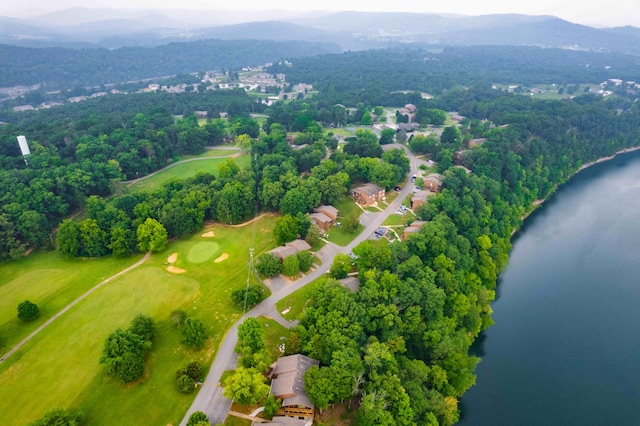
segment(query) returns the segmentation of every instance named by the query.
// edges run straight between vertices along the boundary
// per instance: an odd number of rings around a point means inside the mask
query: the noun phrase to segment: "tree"
[[[187,375],[180,375],[176,380],[176,386],[179,391],[183,393],[192,393],[195,388],[195,382],[192,378]]]
[[[354,210],[347,215],[342,221],[342,227],[347,233],[351,234],[357,231],[359,224],[359,213]]]
[[[305,389],[311,401],[320,411],[322,413],[334,399],[334,383],[332,378],[330,369],[325,367],[321,368],[315,365],[307,370],[304,377],[304,381]]]
[[[382,145],[388,144],[392,144],[394,141],[395,134],[395,130],[388,128],[384,128],[381,132],[379,143]]]
[[[18,318],[24,322],[29,322],[34,320],[38,317],[39,309],[37,305],[27,300],[20,303],[17,308],[18,312]]]
[[[182,333],[184,338],[183,343],[189,346],[193,346],[197,349],[201,349],[205,342],[208,336],[205,328],[203,324],[200,320],[191,318],[187,318],[184,323],[184,325]]]
[[[226,379],[224,383],[224,396],[232,400],[241,405],[253,405],[264,399],[269,394],[269,387],[265,382],[265,377],[259,370],[252,368],[238,367],[233,374]]]
[[[154,321],[151,317],[140,314],[137,314],[131,322],[129,329],[132,332],[140,336],[144,340],[149,341],[156,337],[158,332],[157,326]]]
[[[251,285],[246,288],[237,289],[232,291],[231,298],[234,303],[237,306],[241,308],[246,308],[248,309],[258,304],[264,297],[264,293],[262,289],[259,285]]]
[[[311,267],[313,264],[313,256],[306,250],[304,250],[299,252],[298,251],[297,255],[299,266],[299,270],[304,273],[308,272]]]
[[[171,320],[177,325],[175,326],[181,327],[186,317],[186,313],[184,311],[180,310],[175,310],[171,312]]]
[[[128,255],[131,253],[132,241],[133,238],[131,230],[120,227],[114,227],[111,231],[110,244],[109,242],[108,247],[111,251],[113,255],[123,257]]]
[[[29,424],[29,426],[79,426],[81,419],[82,415],[78,412],[72,412],[66,409],[60,408],[56,408],[49,411],[40,419],[36,421]]]
[[[372,125],[372,118],[370,113],[369,112],[365,112],[362,117],[361,122],[362,125]]]
[[[187,426],[195,426],[199,424],[201,422],[207,422],[208,425],[208,419],[206,415],[206,414],[201,411],[195,411],[195,412],[191,414],[186,425]]]
[[[255,317],[249,317],[238,326],[238,343],[236,347],[236,352],[241,354],[244,347],[249,348],[251,353],[254,353],[259,351],[265,349],[266,345],[265,338],[265,330]]]
[[[299,231],[299,223],[297,219],[289,214],[285,214],[287,215],[282,216],[277,219],[273,230],[273,234],[275,238],[278,245],[283,245],[288,242],[292,241],[298,237]]]
[[[337,279],[346,278],[348,274],[352,270],[351,259],[349,256],[343,253],[338,253],[334,258],[332,265],[330,269],[330,274],[332,277]]]
[[[313,247],[314,246],[320,241],[321,235],[320,228],[314,223],[313,222],[310,226],[305,239],[306,242]]]
[[[282,269],[282,263],[280,259],[272,253],[264,253],[257,258],[256,270],[263,276],[266,277],[272,277],[277,275],[281,273]]]
[[[147,218],[144,223],[138,226],[136,233],[139,251],[145,252],[149,251],[154,252],[160,251],[164,249],[166,245],[168,236],[166,230],[163,225],[156,220],[151,218]]]
[[[141,377],[144,371],[144,362],[142,359],[143,349],[150,347],[151,343],[142,339],[142,337],[128,330],[117,329],[106,338],[100,359],[100,363],[106,365],[107,373],[112,375],[125,383],[128,383]]]
[[[267,419],[272,419],[276,415],[278,411],[281,407],[281,400],[277,399],[272,395],[269,395],[264,403],[264,413]]]
[[[72,256],[78,256],[80,248],[80,231],[77,223],[69,219],[66,219],[61,222],[58,228],[57,241],[59,249],[62,253],[68,254]]]
[[[250,152],[253,144],[253,140],[249,135],[245,134],[238,135],[235,141],[237,146],[239,146],[242,151],[247,153]]]
[[[291,277],[298,275],[300,271],[300,267],[298,257],[295,255],[291,255],[284,259],[283,264],[283,275]]]

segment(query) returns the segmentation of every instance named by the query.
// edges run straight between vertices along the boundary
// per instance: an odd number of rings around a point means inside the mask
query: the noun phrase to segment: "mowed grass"
[[[157,174],[137,182],[126,188],[126,192],[132,193],[144,191],[152,191],[161,187],[162,183],[171,178],[175,178],[183,179],[194,176],[199,171],[210,173],[217,176],[219,166],[229,158],[206,158],[179,164],[165,169]],[[241,155],[233,159],[242,170],[250,166],[250,157],[247,155]]]
[[[283,317],[287,320],[292,321],[290,320],[300,319],[301,315],[306,307],[317,284],[319,280],[323,280],[327,279],[323,277],[318,279],[306,286],[290,294],[276,303],[276,307]],[[288,308],[289,310],[287,313],[283,314],[283,312]]]
[[[87,424],[100,425],[178,424],[195,396],[180,394],[175,388],[175,371],[194,359],[208,367],[225,333],[242,313],[230,303],[230,293],[237,288],[243,288],[248,276],[249,246],[255,235],[255,248],[258,253],[274,245],[271,233],[276,218],[268,216],[252,224],[237,228],[213,224],[206,229],[215,231],[215,238],[204,238],[197,234],[186,240],[171,243],[164,251],[153,255],[143,266],[109,283],[54,322],[19,351],[0,365],[0,425],[23,425],[37,419],[53,407],[64,407],[82,410]],[[106,374],[99,360],[105,338],[118,327],[125,328],[137,313],[149,315],[158,323],[160,331],[147,358],[145,376],[138,383],[124,385]],[[170,320],[170,312],[181,308],[191,317],[201,319],[210,336],[204,349],[196,351],[183,346],[181,332]],[[188,261],[192,247],[201,247],[203,242],[220,244],[216,253],[227,253],[229,258],[217,264],[213,258],[199,264]],[[166,271],[167,256],[178,252],[178,258],[174,265],[185,270],[184,274],[172,274]]]
[[[289,330],[274,320],[262,316],[257,318],[259,323],[262,325],[265,331],[265,336],[266,348],[271,355],[271,358],[273,362],[283,354],[279,351],[280,344],[286,343],[284,342],[289,333]]]
[[[125,259],[109,257],[97,259],[73,259],[57,251],[45,253],[36,253],[19,260],[0,265],[0,353],[5,353],[67,305],[85,292],[105,279],[114,275],[142,258],[142,254]],[[24,323],[17,318],[17,305],[26,300],[36,303],[40,310],[39,316],[34,322]]]

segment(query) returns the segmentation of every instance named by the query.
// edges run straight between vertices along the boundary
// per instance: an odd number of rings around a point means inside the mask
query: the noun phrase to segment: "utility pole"
[[[246,313],[247,307],[247,299],[248,291],[250,280],[251,275],[253,271],[253,259],[254,249],[253,247],[249,249],[250,253],[250,257],[249,268],[246,284],[245,292],[244,303],[243,313]]]

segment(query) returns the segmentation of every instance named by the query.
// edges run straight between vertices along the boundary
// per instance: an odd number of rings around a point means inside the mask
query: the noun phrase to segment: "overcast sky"
[[[600,0],[566,0],[562,1],[546,0],[460,0],[426,1],[412,0],[406,1],[360,0],[241,0],[236,2],[215,0],[58,0],[3,0],[0,9],[0,15],[22,17],[26,17],[71,7],[145,8],[156,9],[174,8],[179,9],[274,9],[297,10],[346,10],[369,11],[394,11],[448,13],[475,15],[498,13],[545,14],[557,16],[576,23],[610,25],[640,25],[640,0],[619,0],[608,2]]]

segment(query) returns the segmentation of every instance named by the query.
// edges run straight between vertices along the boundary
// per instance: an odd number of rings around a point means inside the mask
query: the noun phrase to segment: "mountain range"
[[[598,28],[577,24],[548,15],[536,15],[502,14],[477,16],[376,12],[297,12],[278,10],[257,11],[223,10],[190,11],[180,10],[132,10],[74,8],[22,19],[0,16],[0,43],[29,47],[114,48],[129,46],[156,46],[170,43],[210,39],[227,39],[295,40],[336,43],[344,50],[358,50],[410,43],[423,43],[441,45],[524,45],[640,54],[640,29],[634,27]]]

